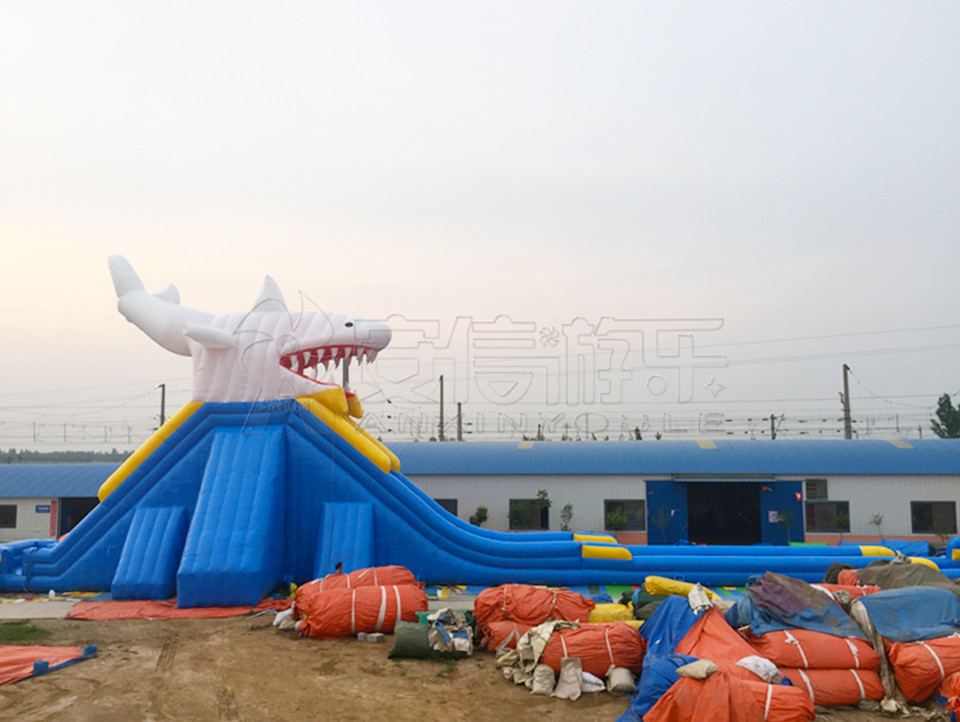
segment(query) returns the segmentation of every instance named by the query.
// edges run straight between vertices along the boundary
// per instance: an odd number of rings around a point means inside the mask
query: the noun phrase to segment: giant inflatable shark
[[[391,339],[390,327],[380,322],[348,315],[318,311],[290,312],[277,283],[267,275],[260,294],[250,311],[217,315],[180,305],[178,289],[171,285],[156,294],[148,293],[130,263],[121,255],[111,255],[109,266],[118,299],[119,312],[162,347],[177,354],[191,356],[193,361],[193,402],[253,402],[313,396],[328,405],[358,417],[363,414],[358,399],[350,390],[318,379],[318,367],[338,367],[356,358],[359,363],[372,361]]]

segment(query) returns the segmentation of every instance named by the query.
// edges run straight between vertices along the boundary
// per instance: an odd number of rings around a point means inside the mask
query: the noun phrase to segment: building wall
[[[549,517],[549,530],[561,529],[561,509],[568,503],[574,507],[570,528],[579,531],[603,531],[605,526],[604,500],[609,499],[626,499],[645,500],[646,488],[642,477],[631,475],[413,475],[409,478],[432,498],[454,498],[458,500],[458,517],[466,522],[479,506],[487,507],[489,516],[484,528],[509,531],[509,499],[535,499],[539,489],[545,489],[551,501]]]
[[[642,475],[410,475],[411,480],[432,497],[458,499],[458,517],[466,521],[480,505],[488,507],[489,519],[484,527],[497,530],[509,530],[508,511],[510,498],[536,498],[538,489],[546,489],[552,503],[549,521],[551,530],[560,530],[560,511],[567,502],[573,505],[572,530],[605,531],[604,500],[609,499],[646,499],[646,484]],[[782,476],[778,480],[803,482],[810,478],[827,478],[829,501],[849,501],[850,531],[843,536],[851,541],[880,539],[881,534],[889,538],[912,538],[938,540],[934,535],[913,533],[910,501],[954,501],[960,515],[960,476],[905,476],[859,475],[855,476]],[[818,534],[806,532],[806,540],[833,542],[840,538],[840,534]],[[876,513],[884,516],[881,528],[871,523]],[[634,533],[627,542],[641,543],[642,536]]]
[[[17,510],[16,517],[16,526],[12,528],[0,528],[0,543],[25,539],[50,538],[56,535],[57,505],[57,500],[48,498],[6,498],[0,500],[0,506],[15,506]]]
[[[891,538],[903,538],[910,537],[937,540],[936,536],[913,533],[911,514],[911,501],[954,501],[960,514],[960,476],[851,476],[821,477],[828,479],[828,499],[834,501],[848,501],[850,506],[850,536],[872,539],[879,539],[881,535]],[[880,528],[870,522],[878,514],[884,517]]]

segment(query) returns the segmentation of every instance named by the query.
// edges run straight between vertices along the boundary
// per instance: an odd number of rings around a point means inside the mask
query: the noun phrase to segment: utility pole
[[[159,387],[161,391],[161,404],[160,413],[159,426],[163,426],[165,422],[165,383],[161,383]]]
[[[843,368],[843,392],[841,396],[843,408],[844,434],[844,439],[852,439],[852,424],[850,404],[848,376],[850,369],[848,365],[844,363]]]
[[[439,378],[440,410],[440,415],[438,433],[438,441],[445,441],[444,430],[444,378],[442,373]]]
[[[770,420],[770,436],[771,440],[775,440],[776,438],[775,416],[771,413]]]
[[[457,402],[457,409],[456,432],[456,441],[463,441],[462,409],[462,402]]]

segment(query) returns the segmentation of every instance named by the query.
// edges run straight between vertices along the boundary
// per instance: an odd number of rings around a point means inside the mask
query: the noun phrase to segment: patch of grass
[[[50,636],[51,632],[48,631],[31,624],[26,620],[17,620],[0,623],[0,642],[7,643],[13,643],[34,642],[43,640]]]
[[[405,677],[407,674],[407,670],[404,668],[399,660],[393,660],[399,673],[400,677]]]

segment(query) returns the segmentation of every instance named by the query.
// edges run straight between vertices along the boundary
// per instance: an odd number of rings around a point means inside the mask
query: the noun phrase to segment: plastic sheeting
[[[209,607],[179,608],[175,600],[169,601],[82,601],[75,604],[67,614],[68,619],[91,621],[102,620],[214,618],[242,616],[272,609],[280,611],[289,608],[294,602],[289,599],[267,599],[254,606]]]
[[[902,589],[892,589],[865,596],[859,600],[866,610],[877,631],[884,637],[895,642],[907,642],[949,636],[960,631],[960,599],[950,591],[934,587],[915,587]]]
[[[637,691],[631,702],[630,706],[616,722],[641,722],[646,714],[656,703],[681,677],[675,672],[678,668],[692,662],[696,661],[697,657],[673,653],[645,657],[642,672],[637,687]]]
[[[938,587],[960,596],[960,587],[952,580],[943,573],[924,564],[910,563],[906,561],[878,560],[857,572],[859,583],[875,585],[885,590],[907,588],[919,586]]]
[[[829,595],[801,580],[768,572],[748,586],[749,595],[740,599],[726,614],[726,619],[733,627],[749,626],[754,635],[759,636],[771,631],[800,628],[827,633],[842,637],[865,638],[859,627]]]
[[[672,596],[660,604],[654,612],[644,623],[639,630],[640,636],[647,640],[647,655],[664,655],[673,653],[676,646],[684,637],[697,620],[697,616],[690,608],[686,598],[676,596]]]
[[[83,648],[69,647],[21,646],[2,645],[0,649],[0,685],[12,683],[32,676],[49,672],[80,661],[94,657],[97,653],[97,648],[94,644]]]

